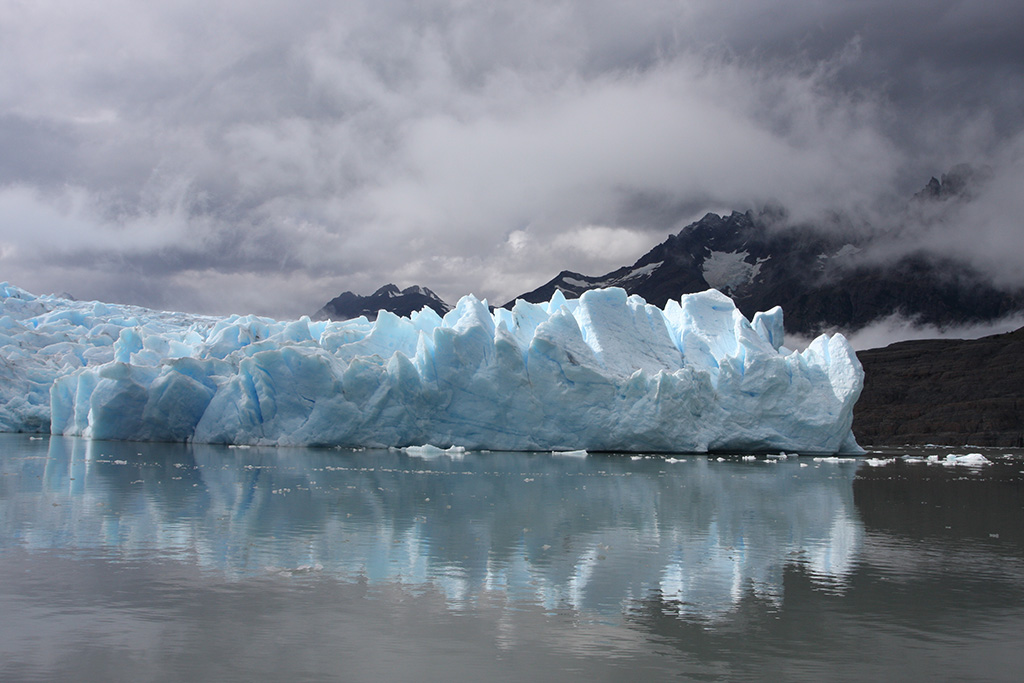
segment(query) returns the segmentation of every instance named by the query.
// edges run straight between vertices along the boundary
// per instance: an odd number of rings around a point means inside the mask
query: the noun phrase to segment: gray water
[[[396,452],[220,447],[82,441],[70,438],[0,435],[0,681],[157,681],[336,680],[340,681],[895,680],[1020,680],[1024,659],[1024,462],[1020,452],[984,451],[995,464],[977,468],[896,460],[875,466],[866,459],[591,455],[587,458],[496,452],[424,460]],[[946,454],[940,448],[913,454]]]

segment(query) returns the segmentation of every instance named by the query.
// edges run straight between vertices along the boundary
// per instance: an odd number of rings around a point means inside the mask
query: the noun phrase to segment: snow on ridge
[[[621,283],[641,277],[648,276],[660,267],[663,263],[663,261],[659,261],[632,270],[625,275],[615,279],[614,283]]]
[[[649,275],[659,268],[663,264],[663,260],[633,269],[622,276],[594,281],[587,281],[571,277],[562,277],[561,282],[571,287],[587,289],[600,289],[618,286],[631,280]]]
[[[558,291],[548,303],[517,302],[511,310],[488,310],[486,303],[467,295],[443,318],[428,308],[404,318],[383,314],[375,321],[279,321],[251,315],[214,318],[34,295],[4,283],[0,294],[0,431],[49,431],[92,438],[279,445],[408,446],[435,444],[472,449],[571,451],[796,451],[826,453],[858,451],[851,431],[852,409],[862,387],[863,371],[843,336],[821,336],[799,355],[782,349],[782,317],[779,308],[746,320],[729,298],[714,290],[687,295],[661,309],[616,288],[592,290],[571,301]]]

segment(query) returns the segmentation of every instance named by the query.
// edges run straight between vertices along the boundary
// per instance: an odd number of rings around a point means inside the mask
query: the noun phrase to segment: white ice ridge
[[[862,388],[863,370],[843,336],[820,336],[802,353],[783,348],[782,309],[756,314],[750,323],[724,294],[711,290],[670,301],[663,310],[617,288],[587,291],[579,300],[566,300],[560,292],[543,305],[518,301],[511,310],[489,310],[486,302],[467,295],[443,319],[427,308],[404,319],[383,311],[375,321],[278,321],[253,315],[216,318],[33,295],[6,283],[0,284],[0,431],[49,431],[98,439],[246,444],[404,447],[424,444],[493,450],[703,452],[712,450],[832,453],[860,451],[851,432],[853,406]]]

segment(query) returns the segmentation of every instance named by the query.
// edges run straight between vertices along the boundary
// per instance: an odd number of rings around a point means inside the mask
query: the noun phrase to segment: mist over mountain
[[[880,225],[866,227],[838,214],[826,223],[790,223],[784,210],[776,208],[719,215],[711,213],[682,229],[629,265],[595,276],[565,270],[543,285],[516,297],[532,302],[547,301],[557,289],[572,298],[593,287],[621,287],[660,307],[684,294],[715,288],[732,297],[746,316],[782,305],[787,332],[809,337],[824,331],[854,332],[894,315],[920,326],[948,327],[990,322],[1024,310],[1024,288],[1000,285],[966,259],[934,250],[927,241],[916,239],[921,224],[943,220],[990,178],[991,171],[961,164],[939,178],[934,178],[897,214],[884,217]]]
[[[620,287],[659,307],[683,295],[714,288],[730,296],[746,316],[781,305],[787,333],[806,338],[833,331],[879,337],[882,344],[915,331],[955,329],[979,328],[1024,315],[1024,288],[1012,281],[1002,282],[976,264],[970,251],[958,256],[944,243],[935,243],[943,225],[960,218],[994,179],[990,167],[960,164],[934,178],[888,214],[874,214],[868,219],[834,212],[815,222],[793,220],[785,209],[773,205],[756,212],[709,213],[656,245],[634,262],[597,276],[564,269],[549,281],[502,304],[510,309],[518,298],[534,303],[548,301],[557,290],[572,299],[593,288]],[[427,306],[442,315],[452,307],[427,288],[411,287],[403,291],[389,284],[368,297],[346,292],[324,305],[315,317],[341,319],[364,315],[372,320],[381,308],[403,316]],[[902,333],[878,334],[879,327],[903,326]]]

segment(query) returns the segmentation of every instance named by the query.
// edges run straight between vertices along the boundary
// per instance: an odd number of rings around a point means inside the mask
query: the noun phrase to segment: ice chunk
[[[465,457],[466,449],[458,446],[454,446],[444,449],[429,444],[425,444],[421,446],[409,446],[401,449],[410,456],[428,460],[436,459],[445,456],[454,460],[460,460]]]
[[[850,429],[853,406],[861,390],[863,371],[843,336],[819,337],[803,353],[783,353],[782,312],[777,308],[747,320],[729,298],[714,290],[684,296],[660,309],[618,289],[593,290],[570,302],[559,292],[544,304],[516,303],[512,310],[489,311],[487,303],[467,295],[443,318],[428,309],[405,318],[382,312],[376,321],[279,321],[251,315],[214,318],[34,295],[4,283],[0,296],[0,430],[41,431],[107,439],[166,440],[247,444],[405,447],[426,444],[492,450],[703,452],[707,450],[834,453],[859,451]]]
[[[979,467],[990,465],[993,463],[981,453],[971,453],[969,454],[948,454],[943,458],[937,455],[932,455],[927,457],[927,462],[937,464],[941,464],[947,466],[956,466]]]

